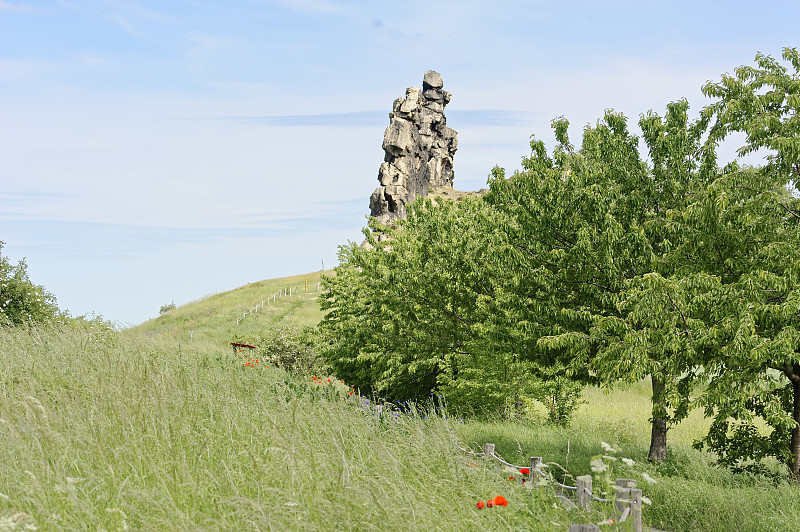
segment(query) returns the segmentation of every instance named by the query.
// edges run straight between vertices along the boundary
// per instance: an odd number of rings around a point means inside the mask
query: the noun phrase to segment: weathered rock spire
[[[453,160],[457,145],[457,132],[446,125],[446,118],[443,112],[445,106],[450,102],[451,94],[443,89],[442,75],[429,69],[424,76],[422,89],[411,87],[407,89],[405,98],[399,98],[394,101],[393,110],[389,115],[390,123],[385,131],[383,143],[385,157],[378,174],[380,185],[372,194],[370,200],[370,214],[384,224],[390,224],[406,216],[406,206],[419,196],[427,195],[429,190],[444,187],[452,189],[454,177]]]

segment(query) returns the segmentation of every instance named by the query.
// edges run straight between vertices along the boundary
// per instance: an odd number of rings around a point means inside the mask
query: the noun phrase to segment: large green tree
[[[663,283],[674,267],[667,258],[684,237],[669,220],[670,214],[686,205],[691,195],[715,170],[712,153],[705,152],[701,141],[707,120],[690,121],[687,101],[670,104],[664,119],[650,112],[639,121],[652,159],[652,167],[643,161],[638,150],[639,139],[628,131],[625,117],[611,111],[594,127],[586,127],[580,150],[575,151],[566,136],[567,122],[562,119],[554,122],[558,145],[550,157],[540,141],[532,141],[532,156],[523,161],[524,170],[509,179],[493,179],[487,199],[501,214],[509,246],[507,263],[516,271],[503,299],[509,317],[524,316],[525,321],[538,321],[548,333],[537,338],[538,345],[559,351],[559,359],[569,374],[610,384],[620,379],[637,380],[649,375],[652,380],[653,407],[650,459],[665,459],[667,427],[685,417],[691,382],[691,338],[685,335],[679,307],[668,297],[638,297],[644,284]],[[515,319],[507,319],[508,327],[516,327]]]
[[[718,452],[721,462],[739,468],[759,468],[761,458],[772,456],[786,464],[794,475],[800,474],[800,202],[786,190],[797,186],[800,176],[800,55],[795,48],[786,48],[783,55],[789,66],[761,53],[756,56],[756,66],[744,66],[704,87],[705,94],[718,100],[707,109],[714,119],[709,143],[719,142],[737,131],[747,137],[740,153],[766,152],[767,164],[756,170],[739,171],[734,165],[727,174],[714,182],[683,215],[682,225],[696,243],[684,261],[687,270],[685,278],[705,279],[697,284],[697,294],[713,302],[713,311],[698,316],[703,325],[699,362],[708,374],[710,384],[703,398],[708,414],[714,416],[713,427],[701,443]],[[757,416],[766,421],[770,430],[765,434],[756,427]]]

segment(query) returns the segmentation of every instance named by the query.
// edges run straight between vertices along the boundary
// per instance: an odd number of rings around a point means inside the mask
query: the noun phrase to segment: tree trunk
[[[664,461],[667,457],[667,432],[668,428],[666,416],[666,407],[663,396],[665,388],[665,384],[661,381],[659,377],[651,375],[652,387],[652,423],[651,442],[648,457],[648,461]]]
[[[793,367],[790,375],[787,373],[792,384],[793,396],[793,417],[795,424],[792,430],[791,435],[790,449],[792,457],[792,461],[790,466],[792,474],[797,478],[800,478],[800,365],[796,364]]]

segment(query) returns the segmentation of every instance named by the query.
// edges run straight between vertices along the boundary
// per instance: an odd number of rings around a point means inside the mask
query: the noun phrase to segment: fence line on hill
[[[260,303],[257,303],[246,312],[243,312],[241,317],[236,319],[236,327],[248,316],[254,313],[258,313],[259,308],[263,308],[266,302],[267,306],[271,305],[270,300],[272,304],[276,303],[278,298],[288,297],[297,293],[299,289],[299,284],[294,287],[283,288],[265,299],[262,299]],[[320,283],[319,280],[316,284],[316,291],[320,291]],[[305,293],[308,293],[308,284],[306,280]]]
[[[535,487],[542,480],[558,486],[559,488],[576,492],[578,505],[583,508],[588,510],[592,501],[607,503],[614,502],[616,507],[617,523],[626,522],[629,518],[635,532],[642,532],[642,490],[636,488],[637,482],[633,479],[616,479],[614,488],[617,496],[613,499],[606,499],[595,496],[592,492],[592,475],[585,475],[576,477],[576,486],[570,486],[559,482],[545,473],[543,467],[542,457],[530,457],[530,466],[520,466],[507,462],[495,452],[495,445],[491,443],[485,443],[483,452],[477,453],[456,445],[461,451],[474,456],[480,456],[494,460],[506,466],[520,471],[526,469],[527,478],[523,478],[523,483],[527,480]],[[569,527],[569,532],[592,532],[600,530],[597,525],[588,525],[574,524]]]

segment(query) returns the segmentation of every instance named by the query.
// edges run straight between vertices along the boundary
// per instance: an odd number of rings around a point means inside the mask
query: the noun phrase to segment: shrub
[[[316,334],[314,329],[307,328],[299,331],[291,329],[281,329],[270,331],[268,335],[258,340],[255,344],[259,353],[263,353],[264,359],[284,368],[288,371],[300,375],[308,375],[314,373],[325,373],[328,369],[322,359],[317,355],[315,347],[316,343]]]
[[[15,265],[7,258],[1,255],[4,242],[0,241],[0,325],[20,326],[53,321],[62,316],[57,306],[55,297],[41,286],[33,283],[28,277],[26,261],[22,259]]]

